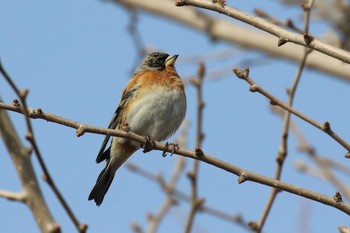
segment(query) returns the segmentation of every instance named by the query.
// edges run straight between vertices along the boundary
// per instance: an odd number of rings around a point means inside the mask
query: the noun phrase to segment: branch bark
[[[5,144],[16,169],[22,185],[23,190],[23,194],[20,200],[28,206],[32,213],[34,217],[37,224],[42,232],[47,233],[57,233],[61,232],[59,225],[55,222],[47,205],[42,194],[39,184],[32,165],[31,161],[30,153],[31,155],[31,149],[25,147],[22,143],[6,111],[0,108],[0,132],[3,138]]]
[[[243,47],[260,51],[273,57],[286,59],[296,63],[300,62],[304,53],[304,48],[291,43],[287,43],[281,47],[277,47],[278,39],[273,36],[266,33],[244,27],[234,23],[231,21],[201,12],[193,8],[187,7],[177,8],[173,1],[155,0],[150,1],[138,0],[114,0],[115,3],[130,8],[148,12],[165,18],[170,19],[201,32],[216,41],[225,41]],[[333,75],[347,81],[350,81],[350,65],[347,64],[322,53],[315,51],[310,54],[306,63],[306,67],[310,68]],[[280,30],[281,38],[287,39],[291,42],[297,39],[302,44],[302,35],[290,32],[279,27],[271,23],[264,21],[267,25],[275,30]],[[252,25],[256,22],[258,16],[248,23]],[[317,43],[327,47],[331,46],[317,41]],[[350,55],[347,55],[348,60],[350,60]],[[241,11],[242,14],[249,16]],[[288,37],[290,34],[291,38]],[[341,49],[336,49],[337,51]]]
[[[246,181],[250,181],[285,191],[296,195],[301,196],[332,207],[338,209],[346,214],[350,215],[350,205],[342,201],[335,200],[333,197],[328,196],[300,187],[258,174],[248,170],[246,170],[221,160],[204,153],[198,158],[198,151],[193,151],[180,148],[171,148],[166,144],[155,141],[151,149],[172,153],[189,158],[199,160],[218,168],[238,176],[238,182],[242,183]],[[135,141],[141,144],[145,143],[145,138],[130,131],[126,132],[120,130],[116,130],[97,127],[84,124],[51,114],[42,112],[42,110],[34,110],[29,108],[28,110],[30,118],[38,118],[57,123],[73,128],[77,129],[77,136],[80,136],[87,132],[98,134],[109,135],[117,137],[127,138]],[[22,109],[8,104],[0,103],[0,108],[9,110],[23,114]]]

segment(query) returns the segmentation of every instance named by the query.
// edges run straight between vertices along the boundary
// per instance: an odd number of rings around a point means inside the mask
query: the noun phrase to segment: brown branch
[[[252,92],[257,92],[263,95],[269,99],[273,105],[277,105],[290,112],[294,115],[307,122],[315,127],[319,129],[323,132],[327,134],[346,149],[348,154],[349,151],[350,153],[350,145],[342,138],[334,132],[331,128],[330,123],[326,121],[322,124],[321,124],[314,120],[308,117],[307,116],[284,103],[280,100],[272,95],[261,87],[254,81],[249,77],[249,69],[241,70],[236,68],[233,70],[237,77],[246,81],[251,86],[249,90]]]
[[[203,100],[202,87],[203,81],[205,74],[205,67],[203,63],[200,63],[198,69],[198,77],[190,81],[195,86],[197,95],[197,115],[196,138],[196,150],[200,150],[204,136],[202,131],[203,117],[203,109],[205,104]],[[196,212],[200,209],[203,204],[204,200],[199,198],[198,197],[198,183],[197,181],[198,179],[199,161],[194,159],[192,171],[188,172],[188,176],[191,182],[191,206],[190,210],[185,227],[185,233],[190,233],[193,225],[194,219]]]
[[[349,233],[350,231],[350,227],[343,226],[339,226],[338,229],[340,233]]]
[[[161,206],[161,207],[156,215],[154,215],[150,213],[147,217],[149,222],[150,222],[149,227],[147,231],[149,233],[153,233],[157,232],[157,229],[160,223],[165,216],[176,203],[177,203],[176,200],[170,197],[167,197]]]
[[[31,211],[34,218],[41,232],[50,233],[60,233],[60,227],[53,218],[43,196],[33,167],[31,161],[31,149],[25,147],[22,143],[6,111],[0,108],[0,132],[6,147],[13,162],[22,185],[22,191],[20,193],[24,195],[20,197],[13,194],[11,199],[9,193],[7,194],[3,191],[1,196],[9,199],[14,200],[21,201],[26,204]]]
[[[154,175],[146,171],[131,163],[127,163],[127,168],[136,173],[137,174],[142,174],[142,177],[145,177],[160,184],[161,187],[166,195],[166,198],[160,208],[156,214],[149,213],[147,216],[149,223],[147,231],[148,233],[152,233],[157,232],[158,227],[163,219],[164,219],[172,207],[177,204],[177,203],[173,196],[169,190],[172,190],[176,188],[176,185],[184,169],[185,165],[185,157],[178,157],[178,158],[171,176],[167,182],[164,181],[164,177],[160,175]],[[188,121],[185,119],[181,126],[180,131],[180,135],[176,141],[177,145],[181,147],[185,147],[186,146],[188,131]],[[134,231],[141,227],[137,223],[130,225]],[[163,156],[166,156],[166,153],[163,153]],[[137,229],[135,226],[139,226]]]
[[[332,207],[338,209],[346,214],[350,215],[350,205],[344,202],[337,202],[331,197],[300,187],[258,174],[248,170],[246,170],[216,158],[204,153],[202,154],[197,151],[193,151],[180,148],[177,148],[175,152],[166,144],[155,141],[151,149],[154,150],[164,151],[193,159],[199,160],[206,163],[235,175],[239,177],[239,182],[250,181],[279,189],[296,195],[301,196]],[[130,131],[126,132],[120,130],[116,130],[92,126],[58,116],[38,110],[29,109],[29,116],[32,118],[37,118],[67,126],[68,127],[75,128],[78,136],[80,136],[87,132],[104,135],[109,135],[117,137],[126,138],[142,144],[146,142],[144,136],[138,135]],[[0,103],[0,108],[23,114],[23,111],[21,107],[14,107],[13,105],[9,104]]]
[[[281,178],[284,163],[288,153],[288,143],[287,145],[288,140],[290,124],[291,117],[291,113],[285,110],[284,119],[282,133],[281,142],[276,160],[277,164],[275,175],[275,179],[280,180]],[[296,75],[293,83],[291,89],[287,91],[288,97],[287,105],[291,107],[293,106],[294,97],[303,71],[306,63],[307,58],[311,51],[306,48],[304,54],[302,61],[301,61]],[[264,210],[259,221],[257,225],[257,232],[261,233],[267,218],[270,212],[278,194],[280,190],[273,188],[271,192]],[[303,8],[304,10],[305,19],[304,30],[307,35],[309,29],[310,15],[310,11],[313,4],[315,0],[310,0],[307,5],[306,3]]]
[[[287,42],[291,42],[308,48],[313,49],[337,59],[346,63],[350,64],[350,53],[346,51],[333,46],[322,42],[314,37],[311,41],[306,40],[304,36],[293,32],[288,31],[269,22],[261,18],[247,14],[235,8],[226,5],[222,6],[213,2],[209,0],[177,0],[175,4],[178,6],[193,6],[217,12],[238,20],[253,26],[266,32],[277,37],[281,41]]]
[[[162,189],[165,192],[169,195],[175,200],[182,201],[189,203],[191,203],[191,196],[179,190],[174,187],[169,186],[157,175],[153,174],[134,164],[128,162],[127,168],[144,178],[145,178],[158,184]],[[237,214],[234,215],[226,213],[218,209],[209,206],[203,203],[203,204],[199,210],[200,211],[207,214],[220,219],[236,224],[240,226],[245,230],[249,230],[248,223],[244,221],[241,215]]]
[[[309,156],[318,166],[318,168],[312,168],[303,162],[299,161],[295,162],[294,166],[298,171],[306,173],[319,179],[322,179],[328,182],[334,186],[349,200],[350,196],[350,189],[345,183],[338,179],[336,175],[330,169],[334,169],[344,173],[347,175],[350,175],[350,168],[345,165],[325,157],[320,156],[316,151],[316,150],[307,140],[302,134],[299,129],[297,125],[291,122],[290,127],[292,132],[297,140],[299,144],[298,146],[299,150],[303,152]],[[285,111],[279,108],[274,107],[272,109],[274,113],[281,117]]]
[[[300,34],[303,34],[304,32],[304,31],[296,26],[291,19],[286,20],[285,22],[278,19],[277,19],[266,12],[264,10],[260,9],[255,9],[254,12],[257,16],[265,19],[270,21],[270,22],[279,26],[281,26],[289,28]]]
[[[133,232],[138,233],[144,233],[144,231],[138,223],[132,222],[130,225],[130,226],[133,231]]]
[[[292,120],[290,125],[291,129],[292,134],[293,133],[299,144],[298,146],[299,150],[308,154],[312,154],[316,153],[316,149],[312,146],[304,136],[299,128]],[[343,163],[338,162],[327,157],[322,157],[323,163],[327,165],[329,167],[345,174],[349,176],[350,176],[350,167],[347,166]],[[281,117],[284,115],[284,110],[276,106],[271,106],[271,108],[272,112]]]
[[[167,195],[165,200],[158,211],[158,213],[154,215],[155,214],[149,214],[148,217],[150,224],[149,224],[147,232],[149,233],[153,233],[157,232],[157,229],[160,223],[173,206],[177,204],[177,202],[167,190],[172,190],[174,189],[181,174],[184,168],[185,162],[184,158],[182,157],[178,157],[178,158],[173,171],[171,177],[167,183],[163,182],[163,178],[158,178],[159,182],[159,183],[164,183],[164,192],[165,191]]]
[[[141,35],[137,27],[138,25],[138,13],[135,9],[131,8],[129,8],[130,17],[128,26],[128,30],[132,40],[133,44],[133,45],[136,49],[137,53],[138,56],[136,56],[134,64],[132,67],[132,74],[133,74],[135,67],[139,66],[137,65],[141,62],[140,60],[141,58],[146,56],[146,52],[144,43],[143,43]]]
[[[291,112],[285,111],[281,143],[278,152],[277,159],[276,157],[277,166],[274,178],[280,181],[284,163],[288,153],[287,140],[288,142],[288,134],[290,122]],[[271,192],[264,210],[258,224],[258,232],[260,233],[269,214],[273,204],[280,190],[274,188]],[[297,87],[301,76],[302,71],[305,65],[306,59],[309,53],[306,52],[297,72],[294,82],[290,91],[288,95],[288,106],[292,106],[295,93]]]
[[[20,102],[22,106],[22,112],[25,117],[27,128],[28,131],[26,135],[26,139],[30,142],[38,160],[41,168],[42,168],[44,175],[44,180],[48,183],[51,188],[66,212],[76,227],[78,231],[82,233],[86,232],[87,226],[86,224],[80,224],[78,220],[60,192],[52,178],[42,156],[37,143],[34,135],[34,131],[30,120],[29,113],[26,101],[26,98],[30,90],[26,89],[21,92],[17,87],[4,68],[0,61],[0,72],[19,98],[20,98]]]
[[[221,17],[217,17],[212,14],[207,14],[204,12],[200,12],[194,8],[186,7],[179,8],[175,6],[173,1],[155,0],[150,1],[140,0],[114,0],[115,3],[126,7],[148,12],[177,22],[200,32],[217,41],[225,41],[235,45],[246,48],[253,49],[260,51],[274,57],[287,59],[299,63],[304,53],[304,48],[288,43],[282,47],[270,46],[277,43],[276,38],[266,33],[244,27],[229,20],[224,19]],[[307,63],[307,67],[315,69],[341,78],[344,80],[350,81],[350,66],[347,65],[331,57],[315,51],[309,57]]]
[[[26,201],[26,193],[24,191],[18,192],[11,192],[4,190],[0,190],[0,197],[6,198],[7,200],[20,202],[25,203]]]
[[[315,148],[300,134],[300,131],[294,123],[293,125],[293,131],[297,140],[299,144],[299,149],[306,154],[317,164],[319,173],[322,178],[323,178],[340,191],[344,197],[350,200],[350,188],[343,182],[339,179],[337,177],[331,170],[332,167],[345,169],[345,165],[341,166],[333,161],[327,158],[322,157],[317,153]],[[304,172],[311,171],[306,164],[303,165],[299,163],[299,171],[302,167]],[[343,171],[348,171],[348,167],[347,169]]]

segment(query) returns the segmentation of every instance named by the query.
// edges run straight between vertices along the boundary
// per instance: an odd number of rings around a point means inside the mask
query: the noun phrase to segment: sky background
[[[106,1],[88,0],[34,1],[0,0],[0,55],[2,63],[20,89],[29,88],[28,105],[70,119],[95,126],[106,127],[119,101],[121,93],[132,74],[139,57],[128,30],[130,12],[118,5]],[[222,60],[203,60],[207,67],[208,72],[219,69],[226,74],[214,80],[206,80],[203,88],[205,105],[203,130],[205,134],[203,150],[207,153],[234,165],[272,177],[275,171],[275,159],[281,137],[282,121],[270,112],[267,101],[263,96],[249,92],[247,84],[233,75],[230,70],[236,66],[243,68],[242,61],[253,59],[254,63],[250,67],[252,78],[267,90],[286,101],[285,88],[291,85],[298,65],[287,61],[269,59],[259,52],[245,51],[228,43],[212,41],[204,35],[184,26],[147,13],[140,13],[138,27],[143,42],[146,46],[172,54],[180,54],[176,67],[181,77],[188,77],[196,74],[198,62],[188,62],[193,55],[205,58],[207,54],[228,51],[234,55]],[[146,217],[147,212],[156,212],[165,198],[158,185],[131,172],[124,166],[118,172],[103,204],[99,207],[86,200],[104,164],[95,164],[95,159],[104,136],[89,134],[77,138],[73,129],[40,120],[33,120],[34,132],[44,158],[54,180],[79,220],[89,225],[88,232],[131,232],[130,223],[137,222],[146,230],[148,223]],[[295,107],[319,122],[329,121],[336,132],[346,140],[350,142],[350,121],[349,84],[311,70],[306,70],[302,78],[295,101]],[[206,204],[232,214],[241,214],[245,220],[258,221],[271,189],[249,181],[239,186],[235,176],[206,164],[200,164],[199,181],[199,196],[206,199]],[[349,224],[349,217],[337,210],[288,193],[284,192],[278,196],[263,232],[336,232],[337,226]],[[0,199],[0,232],[15,233],[39,231],[29,210],[25,205]],[[332,197],[336,189],[325,182],[299,173],[292,166],[296,160],[310,161],[297,150],[297,143],[294,137],[290,137],[288,158],[285,165],[282,180]],[[293,118],[302,129],[304,135],[320,154],[337,160],[345,164],[350,162],[343,158],[346,151],[326,135],[300,120]],[[144,155],[140,150],[129,161],[155,174],[163,174],[167,178],[178,156],[163,158],[158,150]],[[228,1],[228,3],[251,14],[256,7],[264,9],[282,20],[289,17],[301,19],[300,9],[278,5],[275,1]],[[247,232],[236,225],[200,212],[196,217],[193,232]],[[0,189],[19,191],[21,187],[15,170],[2,142],[0,146]],[[41,187],[50,209],[63,232],[76,232],[75,228],[48,186],[40,179]],[[159,232],[183,232],[190,205],[180,202],[160,225]],[[186,88],[188,103],[187,118],[189,122],[188,148],[193,150],[195,143],[196,90],[189,84]],[[9,103],[16,97],[4,80],[0,77],[0,94],[4,102]],[[9,113],[25,144],[24,137],[26,131],[23,116],[13,113]],[[312,34],[321,36],[327,32],[328,25],[316,20],[311,26]],[[190,183],[184,175],[177,187],[190,194]],[[43,175],[34,156],[33,161],[39,179]],[[192,169],[192,161],[187,159],[186,170]],[[300,27],[303,22],[296,20]],[[345,182],[349,177],[342,177]]]

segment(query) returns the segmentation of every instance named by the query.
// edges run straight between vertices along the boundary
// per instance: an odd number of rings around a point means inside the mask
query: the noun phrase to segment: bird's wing
[[[131,79],[123,93],[121,100],[109,124],[108,128],[111,129],[116,129],[117,126],[120,120],[120,116],[123,109],[127,107],[128,104],[130,99],[132,99],[135,94],[135,91],[139,88],[137,84],[134,82],[138,79]],[[110,135],[106,135],[98,153],[96,160],[97,164],[104,160],[108,158],[109,158],[110,152],[110,146],[106,151],[105,149],[108,142],[111,136]]]

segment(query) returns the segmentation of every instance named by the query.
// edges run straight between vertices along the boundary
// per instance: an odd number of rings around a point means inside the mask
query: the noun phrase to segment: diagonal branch
[[[196,138],[196,150],[200,150],[204,136],[202,129],[203,119],[203,110],[204,106],[203,95],[202,93],[203,91],[202,87],[205,74],[205,67],[203,63],[200,63],[198,67],[198,77],[190,81],[195,86],[197,95],[197,124],[196,129],[197,133]],[[193,166],[192,170],[187,174],[190,179],[191,183],[191,206],[189,214],[187,220],[185,228],[185,233],[190,233],[194,222],[194,218],[196,213],[200,209],[203,204],[204,200],[199,198],[198,197],[198,177],[199,163],[198,159],[193,161]]]
[[[205,0],[177,0],[175,4],[178,6],[186,6],[188,5],[213,11],[223,14],[253,26],[275,36],[279,39],[279,43],[284,44],[288,42],[291,42],[320,52],[335,58],[346,63],[350,64],[350,53],[346,51],[333,46],[322,42],[316,38],[312,38],[312,40],[308,40],[305,36],[286,30],[259,17],[253,16],[239,10],[235,8],[217,3],[215,1]]]
[[[58,199],[61,204],[68,215],[76,227],[78,231],[82,233],[86,232],[87,226],[86,224],[81,224],[76,217],[66,201],[53,180],[46,165],[42,156],[35,138],[34,131],[30,120],[28,106],[27,108],[26,98],[30,90],[27,89],[20,91],[17,87],[4,68],[0,61],[0,72],[5,79],[20,99],[22,106],[22,112],[25,117],[25,121],[27,126],[28,131],[26,135],[26,139],[30,142],[44,174],[44,179],[49,185]],[[20,105],[18,100],[13,102],[18,106]]]
[[[31,211],[34,218],[41,232],[50,233],[60,233],[60,227],[53,218],[43,196],[33,167],[31,161],[31,149],[25,147],[22,143],[6,111],[0,108],[0,133],[9,152],[9,154],[13,162],[22,185],[21,198],[17,195],[16,200],[20,201],[26,204]],[[10,197],[9,192],[2,191],[0,195],[9,199]],[[12,194],[12,199],[16,198]]]
[[[150,1],[140,0],[114,0],[115,3],[123,6],[151,13],[177,22],[200,32],[212,39],[216,41],[224,41],[243,47],[260,51],[274,57],[287,59],[299,63],[305,50],[300,46],[288,43],[282,47],[270,46],[278,43],[276,38],[266,33],[244,27],[231,21],[203,12],[199,12],[196,8],[184,7],[180,8],[175,6],[173,1],[155,0]],[[306,66],[311,68],[337,76],[345,80],[350,81],[350,66],[333,58],[319,52],[315,51],[309,57]]]
[[[239,177],[239,183],[243,183],[245,181],[250,181],[279,189],[300,196],[304,197],[340,210],[350,216],[350,205],[344,202],[333,199],[333,197],[328,196],[300,187],[258,174],[248,170],[246,170],[221,160],[204,153],[200,156],[198,156],[198,151],[194,151],[178,148],[175,151],[166,144],[155,141],[150,149],[155,150],[164,151],[204,162],[220,169],[226,171]],[[38,110],[29,109],[29,116],[32,118],[39,118],[48,121],[58,123],[65,126],[77,129],[77,136],[81,136],[86,132],[125,138],[132,140],[141,144],[145,143],[145,138],[130,131],[125,132],[121,130],[116,130],[92,126],[58,116]],[[0,108],[9,110],[23,114],[23,111],[21,107],[15,107],[9,104],[0,103]]]
[[[173,200],[183,201],[191,204],[191,196],[179,190],[174,187],[169,187],[163,180],[159,178],[159,176],[151,173],[138,166],[131,163],[127,164],[128,169],[138,174],[142,177],[154,182],[158,184],[163,190],[165,192],[173,198]],[[235,215],[223,212],[223,211],[213,207],[211,207],[203,203],[203,204],[199,210],[200,211],[214,217],[230,222],[236,224],[246,230],[249,230],[248,223],[244,221],[243,217],[239,214],[235,214]]]
[[[327,121],[322,124],[321,124],[300,112],[293,108],[288,105],[272,95],[261,87],[254,81],[249,77],[249,69],[242,70],[235,68],[233,70],[237,77],[246,81],[251,86],[249,90],[252,92],[258,92],[266,97],[270,100],[272,105],[277,105],[288,111],[296,116],[312,125],[327,134],[347,150],[347,152],[345,156],[348,157],[350,153],[350,145],[341,137],[332,130],[329,122]]]
[[[275,175],[275,179],[280,180],[282,175],[283,166],[287,156],[288,152],[288,141],[289,131],[291,119],[291,113],[285,110],[284,119],[282,133],[281,142],[276,160],[277,164]],[[291,108],[293,105],[294,97],[303,71],[307,60],[308,55],[310,54],[311,50],[307,48],[305,48],[304,56],[300,64],[295,77],[292,87],[287,91],[288,95],[288,99],[287,103]],[[270,212],[278,194],[280,190],[276,189],[272,189],[268,201],[257,226],[258,226],[257,232],[261,233],[267,218]],[[305,21],[304,24],[304,32],[308,35],[310,19],[310,14],[312,6],[313,6],[314,0],[309,0],[308,3],[303,5]]]

